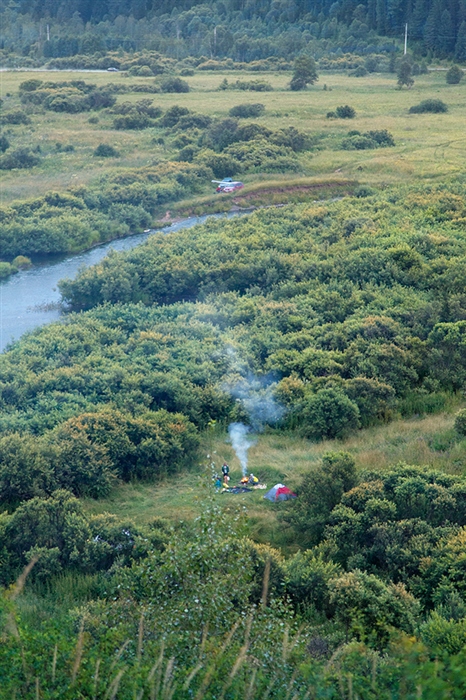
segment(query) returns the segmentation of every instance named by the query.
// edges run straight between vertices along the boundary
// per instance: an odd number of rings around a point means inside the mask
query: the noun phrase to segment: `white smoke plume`
[[[247,476],[248,452],[249,448],[255,445],[257,440],[250,437],[251,429],[242,423],[235,423],[230,423],[228,430],[231,442],[234,450],[240,462],[242,470],[243,476]]]
[[[248,451],[257,441],[251,434],[263,432],[265,425],[272,425],[283,417],[285,410],[274,398],[274,389],[277,381],[270,377],[259,377],[253,374],[244,362],[238,359],[235,352],[232,348],[228,348],[227,353],[230,358],[236,377],[223,385],[223,389],[236,399],[240,403],[250,422],[250,426],[238,422],[230,424],[229,429],[230,440],[241,465],[244,477],[247,473],[248,459]]]

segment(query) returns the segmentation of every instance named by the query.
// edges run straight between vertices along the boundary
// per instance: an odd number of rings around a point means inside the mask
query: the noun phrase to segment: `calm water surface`
[[[21,337],[24,333],[42,325],[58,320],[61,314],[60,297],[57,286],[58,281],[64,278],[74,278],[81,267],[94,265],[104,258],[110,250],[121,251],[129,250],[145,241],[154,231],[138,234],[123,239],[115,240],[82,253],[57,260],[36,265],[31,269],[19,272],[0,283],[0,352],[4,351],[8,344]],[[204,222],[207,217],[187,219],[162,229],[163,232],[168,233]]]

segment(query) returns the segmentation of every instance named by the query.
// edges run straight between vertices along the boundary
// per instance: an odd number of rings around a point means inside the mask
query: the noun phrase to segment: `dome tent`
[[[274,502],[288,500],[298,497],[288,488],[282,484],[277,484],[265,494],[264,498]]]

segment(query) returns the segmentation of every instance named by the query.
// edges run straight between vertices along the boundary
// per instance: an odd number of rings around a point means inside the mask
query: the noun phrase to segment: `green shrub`
[[[238,80],[234,83],[228,84],[228,89],[237,90],[252,91],[261,92],[272,91],[273,89],[272,85],[266,81],[256,80],[245,81],[241,80]]]
[[[0,261],[0,279],[5,279],[9,277],[13,273],[17,272],[17,268],[13,265],[7,262],[4,262]]]
[[[394,146],[395,142],[392,135],[386,130],[375,130],[361,133],[357,131],[353,131],[349,132],[347,137],[342,141],[341,147],[345,150],[360,150]]]
[[[146,115],[135,111],[120,117],[114,118],[113,127],[117,130],[122,130],[126,129],[131,130],[141,130],[153,126],[154,122]]]
[[[199,148],[191,144],[188,144],[180,150],[178,155],[177,160],[181,162],[187,162],[191,163],[199,152]],[[223,156],[218,155],[219,159]],[[208,165],[207,161],[205,165]]]
[[[254,139],[250,141],[233,143],[224,150],[224,153],[239,162],[242,170],[256,169],[262,171],[294,171],[299,169],[299,165],[292,151],[283,146],[279,146],[262,138],[260,139]]]
[[[185,81],[178,77],[172,77],[166,79],[162,81],[160,86],[163,93],[186,93],[190,91],[189,84]]]
[[[0,117],[0,124],[21,125],[31,124],[31,120],[27,114],[27,113],[22,110],[14,110],[6,113],[2,113]]]
[[[377,146],[376,142],[372,139],[366,135],[353,135],[342,140],[341,147],[344,150],[363,150],[376,148]]]
[[[395,146],[395,142],[392,135],[385,128],[384,130],[371,130],[363,134],[367,136],[375,141],[379,147],[388,147]]]
[[[0,135],[0,152],[3,153],[10,147],[10,143],[6,137],[5,135]]]
[[[446,80],[447,84],[459,84],[463,77],[464,72],[458,65],[454,65],[449,68],[446,74]]]
[[[21,148],[10,152],[0,158],[0,169],[4,170],[21,169],[28,169],[40,164],[40,158],[32,153],[29,149]]]
[[[178,105],[172,105],[163,115],[160,120],[160,125],[164,127],[169,128],[175,126],[179,121],[183,117],[190,114],[190,110],[185,107],[181,107]]]
[[[466,409],[462,409],[456,414],[454,426],[456,431],[462,436],[466,436]]]
[[[265,110],[265,106],[260,103],[247,103],[234,106],[229,111],[229,116],[234,117],[243,118],[258,117],[262,115]]]
[[[21,94],[21,92],[25,92],[36,91],[43,83],[43,81],[38,79],[31,79],[21,82],[18,89]]]
[[[316,63],[314,58],[308,55],[299,55],[295,60],[293,68],[293,75],[290,84],[290,89],[293,91],[297,91],[305,89],[308,84],[314,84],[318,79],[317,68]]]
[[[207,115],[191,113],[190,114],[182,115],[172,129],[177,130],[184,131],[191,129],[205,129],[209,127],[212,122],[212,118]]]
[[[438,99],[427,99],[422,101],[417,105],[412,106],[409,110],[409,113],[445,113],[448,111],[448,107],[442,100]]]
[[[154,75],[154,73],[150,66],[146,65],[136,65],[131,67],[128,71],[128,75],[134,76],[145,77],[150,77]]]
[[[348,105],[344,105],[342,106],[338,106],[335,111],[335,114],[337,118],[344,119],[351,119],[355,117],[356,115],[354,108]]]
[[[30,268],[32,264],[31,260],[28,257],[21,255],[17,256],[16,256],[12,262],[13,266],[19,269],[25,269]]]
[[[363,66],[358,66],[355,70],[350,72],[349,75],[352,77],[364,77],[368,74],[368,70]]]
[[[331,388],[321,390],[306,399],[299,411],[300,430],[305,437],[316,440],[325,439],[343,438],[358,428],[360,424],[359,415],[359,410],[356,404],[340,391]]]
[[[215,178],[233,177],[240,171],[241,167],[239,161],[230,155],[225,153],[219,154],[209,149],[205,149],[196,155],[196,161],[202,163],[211,169]],[[188,147],[182,151],[184,151],[193,147]]]
[[[94,151],[94,157],[119,157],[119,152],[112,146],[109,144],[100,143]]]

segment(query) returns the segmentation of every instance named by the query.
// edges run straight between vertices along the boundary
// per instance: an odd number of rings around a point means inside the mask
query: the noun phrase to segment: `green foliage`
[[[19,270],[18,269],[13,265],[7,262],[0,262],[0,279],[5,279]]]
[[[362,66],[358,66],[355,70],[350,73],[351,76],[356,77],[365,77],[368,73],[368,71],[364,66],[360,65]]]
[[[260,103],[247,103],[234,106],[229,111],[229,115],[232,117],[244,118],[257,117],[261,116],[265,110],[265,106]]]
[[[27,105],[39,105],[48,110],[58,112],[76,113],[112,107],[117,99],[108,91],[99,89],[93,84],[80,80],[57,82],[46,82],[35,80],[29,80],[20,84],[19,89],[22,102]]]
[[[204,149],[200,151],[193,150],[193,147],[187,146],[179,154],[180,160],[184,160],[186,155],[193,158],[197,162],[201,163],[212,170],[213,175],[217,178],[230,177],[234,176],[240,171],[241,167],[239,161],[232,155],[225,153],[217,153],[210,149]]]
[[[407,88],[411,88],[414,83],[414,80],[412,76],[412,63],[408,60],[402,60],[398,66],[397,75],[397,85],[400,90],[405,84]]]
[[[174,474],[183,467],[190,466],[197,456],[198,440],[197,432],[192,424],[182,415],[165,411],[147,412],[137,419],[118,411],[109,410],[96,413],[83,413],[65,421],[39,439],[26,434],[23,438],[14,433],[0,438],[0,497],[6,503],[14,505],[34,497],[48,495],[57,488],[65,488],[77,495],[98,498],[108,494],[117,477],[126,481],[134,479],[152,480]]]
[[[293,503],[293,507],[282,516],[299,532],[302,543],[314,545],[321,541],[332,511],[339,503],[345,491],[350,490],[357,483],[357,479],[354,460],[348,453],[341,452],[337,453],[327,453],[323,456],[322,465],[306,474],[298,490],[298,498]]]
[[[0,135],[0,152],[3,153],[10,147],[10,143],[5,135],[1,134],[3,135]]]
[[[39,558],[33,572],[33,578],[50,579],[66,569],[88,573],[109,569],[112,565],[127,566],[147,555],[150,548],[154,552],[163,547],[166,540],[166,533],[156,524],[151,528],[138,528],[130,521],[120,521],[114,516],[108,514],[88,517],[85,513],[79,501],[66,490],[58,490],[48,498],[36,497],[21,505],[10,515],[3,517],[0,529],[0,552],[3,551],[7,564],[1,571],[1,582],[6,586],[34,556]]]
[[[167,78],[162,81],[160,86],[162,92],[169,93],[186,93],[190,91],[189,85],[187,82],[178,77],[170,77],[172,78]]]
[[[293,75],[290,84],[290,89],[294,91],[305,89],[308,84],[313,84],[318,80],[317,67],[313,57],[306,55],[300,55],[295,60],[293,68]]]
[[[147,128],[155,125],[155,120],[161,116],[162,110],[158,107],[154,107],[151,99],[145,99],[134,103],[130,102],[124,102],[117,105],[113,108],[112,113],[119,115],[114,120],[113,125],[116,130],[128,129],[138,130]]]
[[[438,99],[431,98],[422,101],[417,105],[412,106],[409,110],[410,113],[445,113],[449,110],[447,106],[442,100]]]
[[[463,77],[464,73],[460,67],[456,65],[452,65],[448,70],[446,74],[446,80],[447,84],[459,84]]]
[[[386,130],[374,130],[362,133],[356,131],[349,132],[348,137],[342,140],[341,147],[345,150],[361,150],[394,146],[395,142],[392,135]]]
[[[228,83],[228,80],[222,89],[238,90],[242,91],[265,92],[269,92],[273,90],[272,86],[269,82],[262,80],[247,80],[247,81],[238,79],[233,83]]]
[[[356,115],[354,108],[348,105],[343,105],[345,106],[340,106],[336,108],[334,112],[327,113],[327,118],[333,117],[343,119],[353,119]]]
[[[356,570],[347,573],[329,582],[329,594],[330,604],[334,606],[336,618],[340,621],[350,635],[379,647],[387,644],[394,628],[410,633],[414,632],[417,607],[415,599],[406,590],[402,583],[395,586],[392,582],[387,585],[375,576]]]
[[[33,168],[40,163],[40,157],[33,153],[28,148],[19,148],[21,149],[10,150],[7,154],[0,157],[0,170],[27,169]]]
[[[466,620],[457,621],[452,619],[448,620],[443,617],[437,612],[433,612],[431,616],[428,620],[421,628],[421,638],[429,647],[433,653],[441,655],[447,654],[452,655],[457,654],[466,646]]]
[[[340,566],[330,561],[326,561],[322,555],[316,554],[312,549],[297,553],[286,562],[286,590],[295,606],[303,611],[321,611],[331,612],[329,596],[329,582],[341,574]]]
[[[19,109],[13,111],[7,112],[3,112],[0,116],[0,124],[7,125],[26,125],[31,123],[31,119],[25,111]]]
[[[295,414],[301,431],[304,436],[314,440],[329,438],[343,438],[360,426],[358,407],[344,393],[332,388],[319,390],[316,394],[311,395],[296,409]]]
[[[94,152],[94,156],[99,157],[119,157],[119,153],[114,147],[109,144],[102,143],[97,146]]]
[[[466,409],[462,409],[456,414],[454,426],[456,431],[462,436],[466,436]]]
[[[13,257],[19,254],[74,252],[88,248],[97,243],[123,236],[146,227],[151,223],[153,211],[159,206],[197,190],[200,184],[211,173],[199,164],[168,163],[111,173],[89,186],[77,188],[69,192],[56,193],[52,191],[42,197],[1,208],[2,226],[0,234],[0,246],[3,254]],[[39,162],[38,156],[29,152],[10,151],[0,158],[0,166],[28,167]]]

